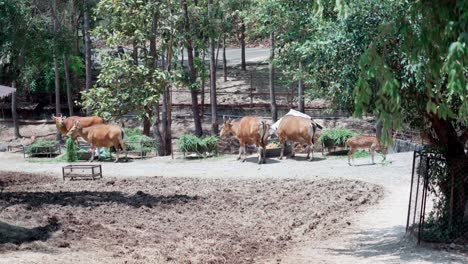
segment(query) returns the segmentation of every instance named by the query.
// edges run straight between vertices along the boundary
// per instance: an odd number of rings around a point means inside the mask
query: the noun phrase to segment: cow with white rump
[[[95,148],[108,147],[114,146],[116,153],[116,158],[115,162],[119,161],[119,155],[120,149],[120,145],[125,153],[125,157],[127,160],[127,154],[125,145],[123,141],[124,133],[123,129],[121,127],[114,125],[108,125],[102,124],[84,128],[81,124],[79,120],[76,120],[73,126],[67,134],[67,136],[74,138],[80,136],[87,142],[91,145],[92,152],[92,156],[90,162],[94,161]]]
[[[257,117],[251,116],[246,116],[238,121],[226,120],[224,121],[224,125],[220,133],[220,137],[225,137],[233,135],[239,140],[240,144],[238,160],[242,158],[243,163],[246,158],[246,145],[250,145],[254,144],[257,146],[259,155],[258,160],[258,164],[266,163],[266,146],[268,143],[268,139],[269,135],[270,125]]]
[[[278,128],[277,133],[281,147],[281,153],[279,158],[280,160],[283,158],[285,146],[287,141],[291,141],[293,144],[292,150],[291,157],[295,157],[294,144],[296,142],[306,144],[307,157],[311,162],[313,159],[313,147],[315,142],[314,137],[317,130],[323,128],[310,118],[305,117],[301,116],[288,115],[283,117],[280,121]]]

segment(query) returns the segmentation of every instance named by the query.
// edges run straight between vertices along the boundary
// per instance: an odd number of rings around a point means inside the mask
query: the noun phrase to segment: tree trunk
[[[241,69],[244,71],[246,71],[246,63],[245,48],[246,44],[245,43],[245,25],[243,21],[242,20],[241,27],[241,35],[240,39],[241,49]]]
[[[271,109],[271,113],[273,122],[277,122],[277,110],[275,94],[274,80],[275,76],[274,60],[275,46],[275,37],[273,32],[271,33],[270,34],[270,43],[271,47],[270,48],[270,53],[269,74],[269,87],[270,91]]]
[[[439,117],[433,114],[430,114],[429,118],[438,138],[438,145],[443,146],[445,152],[445,156],[447,164],[448,176],[448,183],[439,187],[449,202],[451,196],[454,200],[450,203],[449,222],[457,225],[463,223],[466,204],[468,196],[468,157],[464,151],[464,143],[459,140],[457,133],[452,124],[449,120],[440,119]]]
[[[91,48],[90,25],[90,19],[89,8],[87,5],[87,1],[85,0],[85,4],[83,16],[84,16],[84,22],[85,44],[85,79],[86,77],[85,86],[85,90],[87,91],[91,88],[92,84],[92,69],[91,52]]]
[[[301,61],[299,63],[299,69],[301,76],[299,79],[298,84],[298,111],[304,113],[305,109],[304,100],[304,96],[303,77],[302,78],[303,71],[303,65]]]
[[[138,48],[136,40],[133,40],[132,47],[133,47],[132,52],[133,63],[136,65],[138,65]]]
[[[158,156],[165,156],[165,145],[162,143],[164,142],[162,136],[160,128],[161,124],[160,112],[159,101],[154,108],[155,118],[155,122],[153,127],[153,131],[154,137],[155,138],[157,142],[157,146]]]
[[[19,130],[19,121],[17,111],[17,103],[16,92],[14,92],[11,94],[12,98],[12,102],[11,106],[12,116],[14,127],[14,137],[16,138],[20,138],[21,136]],[[12,88],[16,88],[16,81],[12,81]]]
[[[192,38],[190,33],[190,22],[188,13],[187,0],[182,0],[182,6],[184,18],[184,22],[186,41],[186,46],[188,58],[188,63],[190,78],[190,84],[192,85],[196,83],[197,75],[196,69],[194,65],[193,48]],[[192,112],[194,120],[195,126],[195,136],[202,136],[203,132],[202,130],[201,121],[199,113],[198,98],[198,88],[194,87],[190,87],[192,103]]]
[[[53,59],[54,63],[55,81],[55,100],[56,116],[59,116],[61,113],[60,94],[60,79],[58,61],[57,56],[56,52],[57,53],[56,49],[54,49]],[[57,140],[61,140],[61,133],[59,132],[57,132],[56,137]]]
[[[224,34],[223,39],[223,68],[224,82],[227,82],[227,67],[226,50],[226,37]]]
[[[65,75],[66,84],[67,92],[67,99],[69,111],[69,116],[73,116],[74,115],[73,110],[74,105],[73,104],[73,94],[70,77],[69,67],[69,63],[67,55],[64,52],[63,56],[63,60]]]
[[[202,121],[204,117],[204,115],[205,107],[204,109],[205,103],[205,86],[206,82],[204,77],[202,80],[201,87],[201,96],[200,106],[201,104],[200,113],[200,117]],[[203,56],[202,61],[205,61],[206,54],[204,49],[203,51]]]
[[[143,134],[147,136],[150,136],[151,123],[149,118],[145,115],[144,119],[143,120]],[[146,114],[151,116],[152,114],[151,110],[148,110]]]
[[[217,119],[217,112],[216,79],[216,69],[215,46],[215,41],[213,36],[211,36],[210,39],[210,102],[211,106],[212,128],[212,134],[216,136],[217,135],[219,134],[219,129]],[[209,10],[210,16],[213,17],[212,12],[212,6],[213,2],[212,0],[208,0]]]

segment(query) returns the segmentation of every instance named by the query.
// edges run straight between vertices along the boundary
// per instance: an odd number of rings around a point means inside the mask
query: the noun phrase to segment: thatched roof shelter
[[[14,88],[9,87],[0,85],[0,99],[6,97],[10,95],[16,91],[16,89]]]

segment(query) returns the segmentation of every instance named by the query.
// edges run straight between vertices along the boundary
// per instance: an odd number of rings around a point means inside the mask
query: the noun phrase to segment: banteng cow
[[[370,149],[372,160],[372,164],[374,164],[374,154],[376,150],[381,150],[383,154],[383,161],[385,161],[386,157],[387,149],[381,145],[380,140],[375,136],[362,135],[358,135],[350,138],[346,141],[346,146],[350,148],[349,152],[348,153],[348,163],[351,167],[351,159],[352,159],[354,163],[354,159],[353,154],[359,149]]]
[[[51,116],[54,121],[57,129],[62,135],[66,135],[73,126],[75,122],[75,121],[79,120],[82,127],[89,127],[93,125],[103,124],[103,120],[101,117],[95,116],[86,117],[74,116],[68,117],[68,118],[61,115],[57,117],[54,115]]]
[[[233,120],[224,121],[224,125],[220,133],[220,137],[225,137],[233,135],[239,140],[240,144],[238,160],[242,158],[243,163],[246,158],[246,145],[255,144],[258,148],[259,157],[258,158],[258,164],[266,163],[266,146],[268,143],[268,139],[269,135],[270,125],[256,117],[252,116],[247,116],[237,121],[231,121]]]
[[[91,145],[92,152],[92,156],[90,162],[94,161],[95,148],[105,147],[109,147],[114,146],[116,153],[116,158],[115,162],[119,161],[119,154],[120,150],[119,147],[120,145],[125,153],[125,157],[127,160],[127,154],[124,142],[123,143],[124,132],[122,128],[118,126],[114,125],[108,125],[100,124],[85,128],[81,125],[81,121],[76,120],[73,126],[67,134],[67,136],[71,136],[72,138],[81,137]]]
[[[281,153],[279,159],[283,158],[285,146],[287,141],[295,142],[303,143],[307,144],[306,151],[307,149],[307,157],[311,162],[313,159],[313,148],[315,141],[314,137],[317,130],[317,128],[323,128],[315,122],[310,118],[288,115],[282,118],[279,124],[277,133],[281,146]],[[292,150],[291,157],[294,157],[295,154],[293,145]],[[309,154],[312,152],[312,155]]]

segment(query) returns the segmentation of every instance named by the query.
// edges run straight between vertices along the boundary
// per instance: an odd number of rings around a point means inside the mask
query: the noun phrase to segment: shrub
[[[218,150],[218,143],[219,139],[214,136],[210,136],[202,138],[196,137],[195,135],[186,133],[181,136],[177,141],[177,146],[179,150],[185,153],[190,152],[194,152],[198,154],[202,154],[206,152],[213,153],[217,154]]]
[[[345,128],[333,128],[331,129],[327,129],[322,132],[318,140],[319,143],[325,143],[323,144],[327,147],[334,146],[344,146],[346,141],[350,138],[354,136],[358,135],[358,133]]]
[[[66,141],[66,152],[65,157],[66,155],[66,161],[70,162],[74,162],[78,160],[77,147],[74,140],[70,137],[68,137]]]
[[[57,144],[55,140],[49,140],[39,139],[26,148],[26,153],[31,154],[39,154],[43,153],[54,152]]]
[[[137,128],[125,128],[124,131],[124,140],[126,147],[127,151],[136,152],[151,152],[155,151],[156,147],[154,144],[154,139],[150,137],[143,135],[141,129]]]

